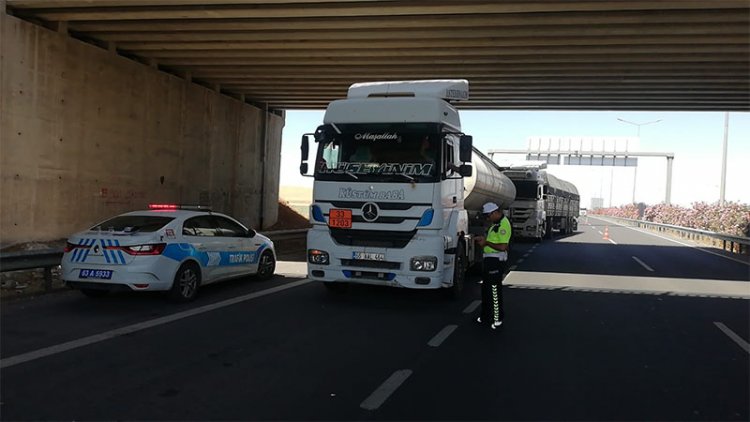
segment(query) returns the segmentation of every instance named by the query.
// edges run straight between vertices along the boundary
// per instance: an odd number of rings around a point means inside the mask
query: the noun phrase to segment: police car
[[[148,210],[125,213],[95,225],[88,230],[75,234],[68,239],[61,264],[62,278],[67,284],[88,296],[97,297],[116,290],[149,291],[166,291],[171,298],[177,301],[189,301],[195,298],[199,286],[222,280],[255,274],[259,279],[268,279],[274,274],[276,259],[273,241],[247,227],[230,217],[201,207],[191,207],[169,204],[150,204]]]

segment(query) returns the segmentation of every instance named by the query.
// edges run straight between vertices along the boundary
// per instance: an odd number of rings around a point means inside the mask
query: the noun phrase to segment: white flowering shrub
[[[675,205],[661,204],[646,207],[644,213],[643,220],[653,222],[698,229],[738,236],[744,236],[743,232],[750,222],[750,205],[736,202],[727,202],[723,206],[716,203],[697,202],[692,204],[691,209]],[[634,219],[638,219],[638,209],[634,204],[624,205],[624,206],[592,210],[592,214]]]

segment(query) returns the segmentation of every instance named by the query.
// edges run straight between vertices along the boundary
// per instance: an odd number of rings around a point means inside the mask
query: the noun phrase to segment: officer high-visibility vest
[[[499,223],[492,225],[489,229],[486,238],[488,242],[499,244],[509,243],[511,235],[511,225],[507,217],[503,216]],[[504,261],[508,259],[507,251],[500,251],[495,249],[488,245],[486,245],[483,250],[484,257],[494,257]]]

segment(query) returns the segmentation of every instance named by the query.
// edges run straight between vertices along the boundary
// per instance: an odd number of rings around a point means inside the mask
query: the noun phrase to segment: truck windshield
[[[514,181],[516,189],[516,199],[527,199],[538,200],[538,185],[536,181]]]
[[[439,124],[431,123],[401,123],[399,124],[335,124],[340,133],[335,132],[327,139],[319,144],[315,168],[315,176],[317,180],[334,181],[402,182],[426,183],[437,181],[440,169],[442,137]]]

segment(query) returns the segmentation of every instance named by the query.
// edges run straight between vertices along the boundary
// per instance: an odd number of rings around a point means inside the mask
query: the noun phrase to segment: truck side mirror
[[[473,172],[472,166],[464,164],[459,167],[459,174],[463,177],[471,177]]]
[[[459,160],[464,163],[471,162],[473,137],[469,135],[461,135],[459,143]]]
[[[300,174],[306,175],[308,171],[308,166],[307,162],[309,155],[309,139],[308,135],[303,135],[301,141],[301,155],[300,170]]]

